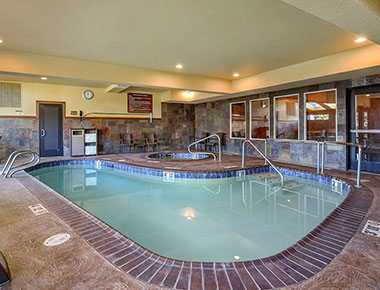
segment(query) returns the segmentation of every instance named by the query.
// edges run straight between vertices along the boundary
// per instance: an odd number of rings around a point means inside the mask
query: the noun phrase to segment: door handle
[[[44,137],[46,134],[46,130],[45,129],[41,129],[41,137]]]

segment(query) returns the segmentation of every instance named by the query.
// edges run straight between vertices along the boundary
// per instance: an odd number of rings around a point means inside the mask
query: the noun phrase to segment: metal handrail
[[[267,139],[261,138],[250,138],[250,140],[259,141],[264,141],[264,155],[267,156]],[[267,165],[267,161],[265,159],[265,165]]]
[[[13,171],[9,174],[9,177],[12,177],[15,173],[26,169],[36,165],[40,162],[40,157],[38,153],[34,152],[33,151],[33,156],[36,157],[36,161],[34,163],[32,162],[21,167],[22,166],[19,166],[15,167]],[[5,177],[7,177],[6,175]]]
[[[214,153],[210,152],[197,152],[195,153],[190,150],[190,147],[194,145],[204,141],[210,138],[215,137],[218,139],[218,144],[219,160],[218,160],[220,163],[221,159],[221,141],[220,137],[216,134],[213,134],[206,137],[196,141],[192,143],[188,146],[188,152],[191,154],[204,154],[211,155],[215,158],[213,159],[216,160],[216,156]]]
[[[358,147],[358,154],[357,163],[358,161],[357,170],[357,180],[356,187],[360,187],[361,164],[362,148],[363,146],[359,144],[350,142],[330,141],[324,141],[323,143],[322,141],[321,167],[321,174],[325,173],[324,172],[325,162],[325,150],[326,144],[339,145],[353,146]]]
[[[259,138],[251,138],[250,140],[264,141],[265,145],[265,156],[267,156],[267,149],[268,141],[284,142],[303,143],[309,143],[316,144],[317,146],[317,156],[316,161],[317,173],[321,172],[320,171],[320,146],[321,142],[314,140],[287,139],[265,138],[267,139]]]
[[[40,160],[39,154],[30,150],[25,150],[21,151],[16,151],[11,154],[8,159],[8,160],[1,173],[4,177],[5,178],[10,177],[14,176],[12,175],[17,172],[38,164]],[[15,161],[18,157],[22,155],[27,155],[25,154],[30,154],[32,155],[32,159],[15,167],[13,167]],[[35,162],[36,158],[38,160]],[[10,171],[13,169],[12,173]]]
[[[275,171],[280,175],[281,179],[281,188],[282,188],[284,183],[284,179],[283,175],[278,169],[275,165],[273,165],[271,161],[249,140],[245,140],[242,144],[242,166],[240,167],[244,168],[245,166],[245,144],[248,143],[260,154]]]
[[[153,117],[152,113],[147,114],[141,113],[119,113],[101,112],[88,112],[81,116],[80,120],[81,126],[82,127],[84,127],[84,119],[86,116],[93,115],[113,115],[117,116],[118,115],[135,116],[142,116],[140,115],[147,116],[149,119],[150,123],[152,123]]]
[[[32,153],[32,151],[30,150],[19,150],[21,151],[16,151],[12,152],[8,158],[8,159],[1,172],[0,175],[3,175],[4,173],[7,169],[11,161],[13,161],[14,157],[17,153]],[[21,164],[23,165],[27,164],[26,162],[25,164]]]

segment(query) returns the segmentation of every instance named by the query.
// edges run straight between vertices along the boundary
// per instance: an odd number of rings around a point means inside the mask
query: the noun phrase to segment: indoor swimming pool
[[[145,248],[159,255],[177,260],[208,262],[227,262],[252,260],[277,254],[298,241],[317,226],[344,200],[348,193],[345,187],[334,187],[327,183],[286,175],[284,185],[281,189],[279,176],[271,172],[262,172],[250,175],[240,174],[236,176],[223,178],[176,178],[174,174],[164,173],[158,176],[138,173],[87,162],[75,164],[52,164],[48,167],[42,167],[28,172],[63,196]]]

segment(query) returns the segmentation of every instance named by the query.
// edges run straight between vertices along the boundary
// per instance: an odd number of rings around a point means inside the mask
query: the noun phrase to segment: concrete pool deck
[[[69,226],[61,219],[47,206],[50,212],[41,216],[34,216],[28,208],[30,204],[41,203],[32,192],[50,191],[45,187],[39,184],[35,187],[27,184],[26,180],[31,178],[25,174],[17,174],[18,178],[0,180],[0,247],[8,261],[14,279],[11,285],[2,288],[7,289],[161,289],[122,272],[110,263],[83,239],[77,233],[73,226]],[[352,238],[332,262],[316,275],[300,284],[288,286],[287,289],[380,289],[380,268],[379,239],[359,233],[367,219],[371,219],[376,221],[380,221],[379,188],[379,175],[362,174],[363,186],[361,191],[372,191],[374,195],[373,203],[363,221]],[[224,155],[221,163],[210,160],[201,160],[185,162],[161,161],[157,163],[147,162],[146,153],[139,154],[98,156],[96,159],[111,161],[133,165],[155,168],[177,167],[171,170],[210,170],[211,165],[213,170],[238,170],[241,160],[239,156]],[[73,236],[69,242],[59,246],[50,248],[45,247],[41,244],[48,236],[65,231]],[[328,171],[327,172],[351,184],[355,184],[355,172]],[[247,157],[247,165],[252,166],[263,165],[263,160]],[[315,169],[276,163],[284,167],[311,171]],[[234,289],[254,289],[231,283]],[[194,286],[190,284],[191,289],[201,289]],[[55,192],[47,192],[53,196]],[[42,159],[46,161],[52,159]]]

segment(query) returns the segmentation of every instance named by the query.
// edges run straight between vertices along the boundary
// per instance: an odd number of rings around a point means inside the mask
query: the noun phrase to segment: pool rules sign
[[[136,113],[147,114],[152,113],[153,101],[152,95],[151,94],[133,93],[128,93],[128,112],[131,113]]]

